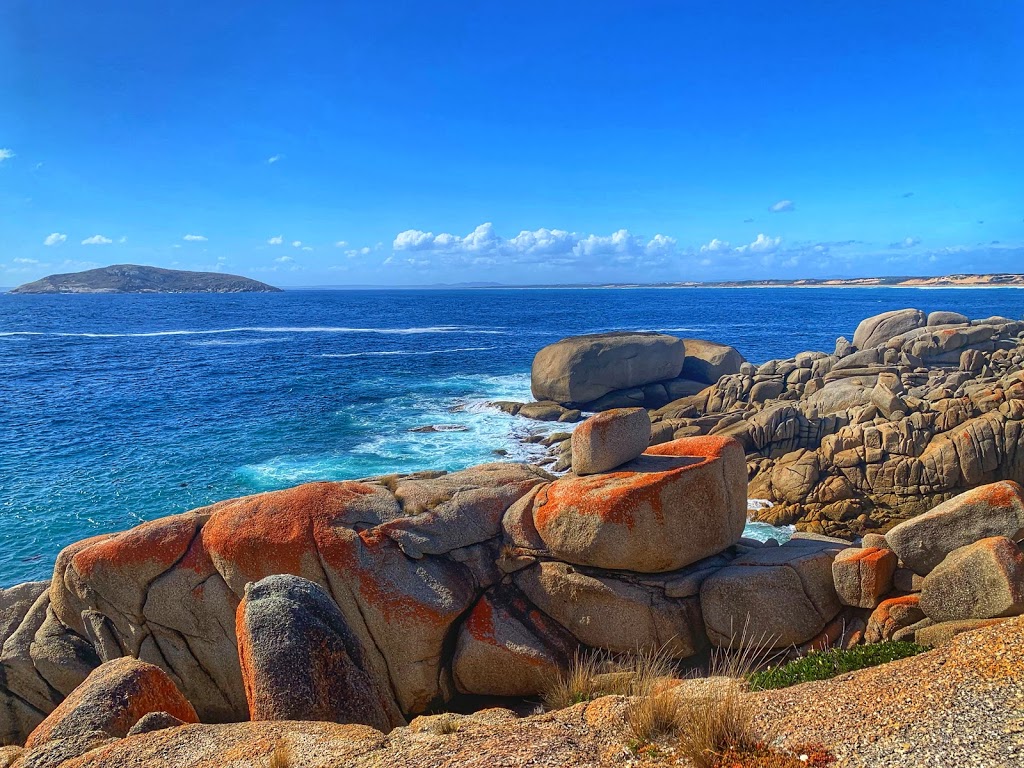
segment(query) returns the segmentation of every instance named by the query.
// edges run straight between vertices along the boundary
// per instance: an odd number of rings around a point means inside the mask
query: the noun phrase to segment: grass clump
[[[560,709],[608,695],[643,696],[651,694],[657,680],[672,676],[672,667],[666,654],[660,651],[640,651],[634,654],[616,658],[604,652],[579,653],[575,656],[567,671],[557,677],[543,695],[544,706],[549,710]]]
[[[437,717],[433,725],[433,730],[435,734],[442,735],[449,735],[457,733],[460,729],[461,725],[459,718],[451,714],[446,714]]]
[[[270,758],[269,768],[291,768],[294,764],[294,756],[288,743],[283,740],[279,740],[276,744]]]
[[[875,666],[915,655],[928,649],[910,642],[890,641],[881,643],[855,646],[849,649],[831,649],[814,653],[782,665],[752,672],[746,677],[751,690],[764,690],[782,688],[809,681],[828,679],[844,673]]]

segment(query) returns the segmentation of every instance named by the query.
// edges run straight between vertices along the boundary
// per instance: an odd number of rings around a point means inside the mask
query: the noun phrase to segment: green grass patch
[[[860,645],[849,649],[832,649],[812,654],[776,667],[772,667],[751,673],[747,679],[751,690],[762,690],[782,688],[809,681],[824,680],[845,673],[875,666],[918,654],[929,649],[910,642],[891,641],[875,644]]]

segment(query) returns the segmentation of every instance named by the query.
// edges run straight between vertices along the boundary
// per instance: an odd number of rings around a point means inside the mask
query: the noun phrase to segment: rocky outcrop
[[[685,338],[684,342],[686,354],[681,376],[683,378],[709,384],[715,384],[721,377],[739,373],[746,360],[734,347],[706,340]]]
[[[897,568],[898,559],[895,553],[889,549],[876,547],[846,549],[838,554],[832,564],[832,572],[836,590],[840,600],[845,605],[862,608],[876,608],[882,596],[892,591],[894,574]]]
[[[698,434],[731,436],[741,442],[747,455],[751,497],[772,501],[756,517],[772,524],[794,524],[801,530],[853,538],[871,531],[882,532],[973,487],[1001,480],[1024,481],[1024,322],[997,318],[929,325],[923,313],[911,310],[881,315],[862,322],[853,345],[841,339],[834,353],[806,352],[785,360],[771,360],[757,367],[745,363],[739,373],[725,376],[703,392],[674,401],[651,412],[653,433],[661,439]],[[957,318],[936,316],[935,321]]]
[[[237,610],[236,630],[240,663],[250,720],[320,720],[333,722],[366,724],[386,733],[392,725],[404,723],[399,712],[394,712],[389,680],[371,678],[364,650],[347,626],[346,620],[328,593],[315,583],[294,575],[273,575],[246,586],[245,595]]]
[[[550,400],[566,405],[575,404],[580,407],[616,390],[624,390],[678,377],[682,369],[685,355],[684,344],[680,339],[663,334],[650,333],[618,332],[572,337],[543,348],[534,357],[531,374],[532,395],[539,401]]]

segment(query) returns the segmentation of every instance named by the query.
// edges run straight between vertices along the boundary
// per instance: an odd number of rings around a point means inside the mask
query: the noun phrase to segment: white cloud
[[[275,236],[268,239],[267,242],[268,245],[281,245],[283,242],[283,236]]]
[[[285,255],[275,259],[275,262],[285,264],[290,263],[295,261],[292,257]]]
[[[119,244],[123,244],[127,243],[128,239],[127,236],[123,236],[119,238],[118,242]]]
[[[659,234],[648,240],[622,229],[606,236],[591,234],[584,236],[563,230],[543,228],[533,231],[524,230],[514,237],[506,238],[498,234],[491,223],[483,223],[466,236],[410,230],[399,233],[391,244],[395,253],[408,253],[417,255],[403,260],[392,258],[385,262],[421,266],[435,258],[442,263],[450,265],[488,265],[502,263],[532,263],[544,266],[561,266],[573,264],[585,264],[598,269],[608,266],[649,266],[663,263],[667,258],[680,254],[676,239]]]
[[[80,243],[83,245],[103,245],[112,243],[112,240],[99,234],[98,234],[85,239]]]
[[[735,250],[740,253],[771,253],[777,250],[782,241],[782,237],[770,237],[762,233],[751,243],[747,245],[737,247]]]
[[[729,242],[714,238],[708,244],[700,246],[700,253],[715,253],[728,251],[731,247]]]
[[[775,213],[795,211],[795,203],[790,200],[781,200],[773,204],[769,209],[770,211]]]
[[[23,258],[14,258],[11,262],[18,264],[34,265],[40,263],[37,259]]]
[[[8,148],[0,148],[0,162],[15,157],[15,153]]]
[[[189,242],[207,242],[208,238],[202,235],[186,234],[182,239]]]
[[[302,247],[302,241],[298,240],[294,240],[296,241],[292,241],[291,245],[296,248],[298,248]]]
[[[275,164],[283,158],[283,155],[279,154],[275,154],[267,159],[267,164]]]
[[[67,238],[66,234],[54,232],[49,235],[44,239],[43,244],[46,246],[54,246],[66,242]]]
[[[897,248],[902,249],[913,248],[921,243],[921,238],[913,237],[908,236],[902,240],[890,244],[889,248]]]
[[[335,247],[342,248],[347,248],[349,245],[348,241],[340,240],[334,243]]]
[[[310,252],[314,250],[314,248],[310,246],[303,246],[302,249],[304,251]]]

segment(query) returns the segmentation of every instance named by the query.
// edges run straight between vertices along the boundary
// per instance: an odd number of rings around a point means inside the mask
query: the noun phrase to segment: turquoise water
[[[59,548],[76,540],[229,497],[320,479],[345,479],[430,468],[454,469],[496,459],[495,450],[509,451],[501,460],[525,460],[533,455],[520,438],[546,426],[507,416],[485,405],[491,399],[528,399],[530,359],[539,347],[568,335],[614,329],[649,329],[734,343],[751,361],[789,356],[806,349],[832,350],[837,335],[851,335],[860,318],[893,308],[952,309],[974,316],[1023,315],[1024,293],[1015,290],[781,289],[568,289],[558,290],[350,291],[291,291],[280,294],[105,296],[0,296],[0,586],[48,576]],[[430,424],[464,431],[411,432]]]

